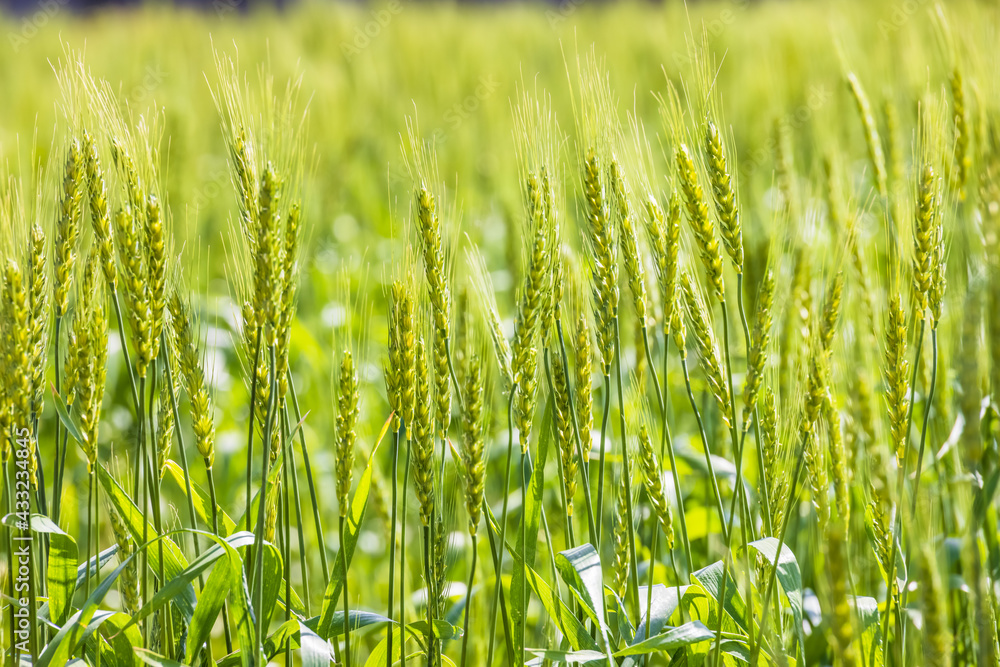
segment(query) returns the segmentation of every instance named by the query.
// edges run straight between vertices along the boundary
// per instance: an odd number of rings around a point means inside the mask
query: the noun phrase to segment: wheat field
[[[11,667],[497,665],[998,665],[1000,446],[1000,10],[991,3],[736,1],[456,5],[391,1],[369,5],[305,3],[279,9],[220,0],[199,9],[158,5],[77,12],[61,0],[46,0],[0,20],[7,43],[0,48],[0,650]]]

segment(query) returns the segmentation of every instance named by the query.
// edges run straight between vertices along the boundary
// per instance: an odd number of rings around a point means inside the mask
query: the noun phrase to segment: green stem
[[[349,579],[347,575],[347,562],[345,534],[345,515],[341,513],[339,523],[341,560],[343,569],[343,588],[345,635],[344,662],[347,667],[351,667],[351,655],[350,640],[351,628],[349,610],[349,592],[348,587]]]
[[[254,353],[251,381],[250,399],[247,432],[247,441],[245,493],[245,530],[251,530],[252,482],[252,464],[254,453],[254,435],[257,395],[257,378],[259,369],[262,328],[257,326],[255,334]],[[248,559],[247,567],[251,566]]]
[[[204,460],[206,468],[207,480],[212,508],[212,513],[213,531],[217,537],[222,537],[219,526],[219,518],[218,505],[213,470],[210,462],[207,458]],[[233,647],[230,615],[228,606],[228,602],[223,602],[223,609],[224,632],[227,652],[227,654],[232,653]],[[209,652],[209,656],[211,656],[211,641],[208,642]]]
[[[902,464],[897,475],[897,510],[893,524],[892,539],[888,568],[887,585],[888,589],[881,627],[883,642],[882,650],[883,664],[888,664],[888,625],[891,620],[893,583],[895,579],[895,570],[898,542],[901,538],[902,528],[902,509],[904,505],[903,499],[909,454],[911,449],[910,434],[916,391],[916,387],[926,320],[921,319],[916,347],[910,386],[910,398],[904,435],[904,451]]]
[[[685,509],[681,485],[667,416],[666,401],[666,390],[668,370],[668,359],[669,337],[664,334],[663,368],[664,388],[661,394],[650,350],[646,328],[643,327],[643,340],[647,362],[652,381],[657,388],[657,395],[660,400],[661,426],[661,440],[660,457],[661,467],[665,449],[669,458],[682,540],[688,572],[692,571],[693,561],[690,543],[687,530]]]
[[[60,447],[61,433],[61,419],[55,419],[55,459],[53,477],[52,519],[54,523],[59,524],[61,509],[62,481],[66,455],[65,446]],[[62,393],[62,376],[60,346],[60,337],[62,318],[58,313],[55,317],[54,332],[54,353],[55,383],[56,393],[64,400]]]
[[[769,607],[776,581],[777,565],[781,558],[790,517],[797,499],[798,483],[804,463],[806,447],[805,435],[800,444],[795,467],[792,478],[778,539],[778,543],[776,551],[776,561],[769,569],[769,574],[761,608],[766,611]],[[755,644],[752,651],[750,663],[751,667],[756,667],[758,663],[759,653],[764,642],[760,641]],[[767,634],[767,628],[770,615],[766,613],[762,614],[759,636],[763,639]]]
[[[403,473],[403,484],[401,502],[402,503],[400,549],[399,557],[400,563],[400,598],[399,602],[400,628],[404,630],[401,636],[400,651],[402,667],[406,665],[405,634],[406,623],[405,616],[406,592],[406,522],[407,494],[409,473],[412,449],[412,440],[408,438],[406,444],[406,458]]]
[[[913,491],[911,497],[911,515],[916,511],[922,464],[925,449],[927,430],[933,405],[938,367],[938,345],[937,328],[933,327],[931,331],[932,353],[932,359],[930,384],[926,398],[921,430],[921,434],[917,456]]]
[[[309,570],[307,564],[307,557],[301,507],[301,500],[294,448],[294,443],[287,443],[290,471],[292,496],[294,501],[296,530],[299,553],[299,564],[303,588],[305,592],[304,599],[305,613],[307,617],[311,617],[311,612],[309,576]],[[284,410],[287,431],[288,416],[287,405]]]
[[[322,525],[320,507],[315,487],[315,483],[305,438],[304,429],[298,428],[298,436],[312,508],[314,525],[319,545],[319,551],[324,587],[324,591],[329,582],[328,558],[325,534]],[[289,368],[287,376],[296,425],[302,420],[294,381]]]
[[[469,579],[467,587],[465,602],[465,616],[463,626],[463,636],[460,667],[465,667],[466,663],[469,634],[469,624],[471,600],[476,569],[477,557],[477,539],[475,533],[471,537],[471,545],[472,555],[470,569]]]
[[[575,401],[573,399],[573,390],[569,378],[568,356],[566,351],[561,320],[557,318],[556,327],[560,349],[560,355],[564,376],[567,380],[567,389],[574,434],[577,450],[577,455],[580,462],[580,470],[588,517],[588,526],[590,542],[594,545],[598,545],[598,533],[594,515],[589,478],[588,461],[584,459],[584,455]],[[588,391],[591,389],[577,387],[576,391]]]
[[[748,508],[746,504],[742,473],[743,465],[743,448],[745,437],[741,438],[737,435],[738,428],[732,368],[731,349],[729,338],[729,321],[728,312],[723,301],[722,306],[723,333],[729,394],[730,422],[729,429],[733,451],[736,458],[736,474],[726,533],[726,546],[723,570],[723,574],[718,602],[719,626],[716,647],[716,665],[721,658],[721,637],[725,595],[732,558],[733,523],[736,513],[736,506],[739,502],[740,519],[747,573],[746,586],[747,584],[746,599],[748,608],[753,609],[752,589],[749,550],[750,537],[748,524],[750,519]],[[742,274],[738,274],[738,297],[746,338],[747,352],[750,345],[749,334],[742,311]],[[749,617],[747,625],[749,644],[751,651],[754,645],[753,619]]]
[[[681,362],[686,390],[693,413],[696,419],[710,477],[710,483],[714,493],[716,508],[723,531],[723,539],[728,541],[728,534],[721,496],[708,442],[703,422],[693,391],[690,380],[690,375],[685,356],[682,353]]]
[[[628,537],[631,567],[631,580],[635,604],[637,611],[639,607],[638,573],[633,520],[634,516],[631,493],[631,485],[624,405],[623,383],[622,379],[620,333],[618,315],[613,319],[615,336],[615,350],[617,377],[617,388],[622,449],[622,457],[625,491],[626,509],[628,517]]]
[[[596,509],[597,537],[596,549],[600,552],[602,536],[604,508],[603,500],[604,492],[606,432],[610,409],[611,391],[611,381],[610,374],[605,374],[604,379],[604,401],[600,440],[599,459],[598,486]]]
[[[426,598],[426,614],[428,630],[428,637],[426,647],[426,663],[429,667],[434,665],[434,609],[436,597],[432,562],[433,538],[433,525],[424,525],[422,529],[423,535],[423,550],[427,597]]]
[[[270,387],[265,422],[264,438],[261,445],[262,455],[262,479],[259,493],[258,516],[254,532],[254,573],[251,591],[256,600],[255,639],[256,644],[255,651],[259,657],[261,666],[265,665],[263,651],[264,633],[267,629],[262,627],[263,619],[263,551],[270,457],[269,447],[273,426],[274,403],[276,399],[275,346],[271,343],[269,354],[269,383]]]
[[[389,554],[389,564],[388,617],[392,620],[394,612],[394,591],[395,585],[394,578],[396,563],[396,539],[397,517],[398,457],[399,443],[405,428],[401,421],[400,427],[393,432],[391,453],[392,461],[391,465],[392,487],[391,496]],[[393,632],[391,626],[387,629],[387,644],[386,667],[391,667],[393,660]],[[405,645],[405,629],[401,621],[401,645]]]
[[[510,395],[508,403],[508,442],[504,482],[504,492],[500,528],[495,583],[490,613],[488,655],[486,665],[491,667],[493,663],[495,640],[496,619],[501,591],[503,558],[505,546],[510,480],[513,450],[513,405],[517,390],[517,386],[515,382],[510,389]],[[508,664],[514,664],[514,656],[510,650],[508,640]]]

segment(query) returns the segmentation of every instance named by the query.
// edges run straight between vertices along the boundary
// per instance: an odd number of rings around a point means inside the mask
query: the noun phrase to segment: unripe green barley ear
[[[966,188],[971,169],[970,142],[970,131],[962,73],[960,68],[956,65],[953,69],[949,79],[953,107],[954,131],[954,157],[955,167],[954,188],[960,201],[964,201],[966,197]]]
[[[830,511],[828,499],[829,481],[824,453],[819,444],[819,436],[814,428],[805,437],[804,463],[810,486],[812,503],[816,512],[819,529],[824,529],[830,517]]]
[[[821,352],[825,358],[829,358],[831,354],[842,303],[844,276],[842,271],[838,271],[832,279],[824,303],[824,307],[820,324],[819,339]]]
[[[685,272],[681,277],[681,286],[685,305],[704,366],[710,389],[718,402],[723,419],[728,424],[732,424],[732,402],[723,374],[719,347],[712,330],[706,305],[696,291],[689,274]]]
[[[517,393],[515,401],[515,424],[518,429],[522,453],[527,451],[536,402],[537,384],[537,369],[538,365],[536,348],[530,347],[527,352],[524,369],[521,373],[520,381],[517,387]]]
[[[295,318],[298,281],[299,259],[299,249],[302,233],[300,218],[300,206],[296,203],[291,206],[285,220],[284,240],[282,256],[281,283],[278,310],[278,325],[276,359],[276,368],[278,379],[278,405],[283,402],[287,394],[289,384],[288,373],[288,365],[292,324]]]
[[[586,465],[593,445],[592,433],[594,424],[593,415],[592,345],[588,317],[581,309],[576,318],[576,328],[573,342],[575,365],[574,369],[575,381],[574,399],[577,416],[577,423],[581,440],[584,460],[582,464]]]
[[[714,123],[710,121],[706,125],[705,148],[705,155],[717,213],[719,218],[721,234],[727,251],[731,258],[738,274],[743,273],[744,254],[741,225],[735,189],[728,166],[722,137]]]
[[[554,398],[554,407],[555,427],[562,464],[562,481],[566,499],[566,512],[569,517],[573,517],[574,501],[577,485],[578,464],[572,420],[572,406],[569,386],[564,367],[561,363],[553,363],[552,367]]]
[[[427,366],[427,350],[423,338],[418,338],[414,358],[414,392],[412,441],[413,439],[413,466],[414,484],[420,504],[420,523],[429,527],[431,515],[434,510],[434,424],[431,414],[433,398],[431,394],[430,372]]]
[[[828,431],[828,459],[829,469],[832,476],[837,513],[837,520],[848,523],[850,518],[850,506],[849,475],[842,433],[840,413],[828,391],[824,399],[823,410]]]
[[[776,402],[774,394],[770,387],[765,387],[758,413],[761,436],[763,467],[762,476],[769,494],[771,515],[771,527],[781,526],[784,512],[786,485],[786,476],[782,470],[781,461],[782,445],[779,438],[779,422]],[[759,493],[764,496],[763,489]]]
[[[838,517],[837,521],[833,522],[827,530],[827,548],[828,570],[831,599],[831,614],[830,624],[835,654],[839,659],[839,664],[845,667],[855,667],[857,663],[857,651],[855,645],[852,611],[848,596],[847,538],[845,527],[850,524],[842,517]]]
[[[138,611],[141,605],[139,597],[139,584],[137,574],[137,560],[133,560],[122,571],[118,579],[118,585],[122,601],[122,611],[133,617]],[[118,547],[117,556],[120,563],[124,563],[130,557],[135,554],[135,544],[128,529],[112,502],[108,502],[108,515],[110,519],[114,536]]]
[[[78,342],[82,345],[78,351],[80,374],[77,378],[77,389],[81,431],[83,438],[81,445],[87,458],[89,472],[93,473],[97,464],[99,427],[101,408],[106,383],[108,322],[104,305],[103,294],[86,294],[81,296],[91,302],[78,312],[83,321],[74,322]]]
[[[31,227],[29,234],[29,250],[27,260],[28,282],[29,327],[31,382],[32,391],[31,402],[31,411],[40,417],[45,387],[45,376],[48,358],[49,298],[46,239],[40,223],[35,222]]]
[[[928,294],[928,305],[930,312],[932,329],[936,330],[941,320],[944,295],[947,286],[946,271],[945,244],[941,217],[938,216],[936,228],[936,237],[932,252],[932,263],[933,267],[930,288]]]
[[[398,431],[402,423],[412,431],[412,423],[414,412],[415,371],[414,366],[416,344],[415,340],[414,307],[412,294],[407,281],[397,280],[392,284],[389,329],[389,357],[385,372],[387,391],[391,409],[394,413],[394,430]]]
[[[601,175],[600,162],[596,153],[592,147],[586,157],[584,167],[585,212],[589,230],[588,247],[591,253],[594,308],[598,352],[604,377],[609,376],[614,359],[615,345],[613,320],[617,317],[619,300],[617,246],[615,240]]]
[[[110,143],[112,159],[124,182],[128,203],[134,211],[141,213],[147,205],[147,197],[132,156],[125,147],[118,137],[112,137]]]
[[[662,326],[664,335],[668,335],[676,304],[675,302],[678,268],[681,208],[679,196],[676,191],[671,194],[667,216],[653,195],[648,196],[645,203],[646,211],[646,225],[647,235],[653,256],[653,262],[662,304],[663,321]]]
[[[107,286],[112,291],[117,290],[117,275],[110,217],[108,211],[108,195],[97,146],[89,133],[85,132],[83,137],[88,187],[88,196],[92,226],[102,262],[102,268]]]
[[[907,328],[901,298],[898,293],[890,297],[888,317],[885,333],[885,359],[883,371],[886,385],[885,397],[889,418],[891,438],[891,448],[896,457],[897,465],[902,467],[906,441],[906,425],[909,401],[909,365],[906,355]]]
[[[419,339],[416,346],[415,360],[416,374],[415,409],[413,443],[413,473],[415,489],[420,508],[420,518],[423,526],[430,526],[434,510],[434,462],[435,436],[430,420],[430,405],[432,400],[426,351],[423,339]]]
[[[769,350],[773,320],[772,314],[775,285],[774,271],[768,268],[758,291],[751,348],[749,354],[743,392],[743,415],[744,431],[748,430],[751,423],[750,417],[755,409]]]
[[[169,306],[173,336],[169,337],[174,342],[184,388],[188,396],[191,407],[192,423],[197,448],[208,469],[213,468],[215,451],[214,447],[215,429],[210,398],[206,385],[204,371],[195,338],[192,321],[188,307],[176,292],[170,299]]]
[[[922,167],[918,181],[917,203],[913,231],[913,258],[912,267],[914,292],[918,310],[918,318],[923,319],[928,307],[928,296],[934,277],[934,268],[936,232],[935,222],[938,210],[937,178],[932,166],[928,163]]]
[[[664,491],[661,468],[653,449],[649,434],[645,425],[641,425],[639,431],[639,462],[650,504],[666,539],[667,551],[674,549],[674,535],[672,510]]]
[[[645,327],[647,311],[647,297],[643,261],[639,254],[637,233],[635,227],[635,218],[631,202],[631,193],[617,158],[612,156],[609,169],[609,178],[616,208],[618,227],[618,235],[629,287],[632,294],[634,308],[640,323]]]
[[[149,299],[150,322],[148,359],[147,364],[157,357],[158,353],[166,306],[166,252],[164,226],[159,199],[151,193],[145,203],[145,250]]]
[[[480,311],[485,319],[499,369],[503,378],[509,387],[513,383],[512,350],[504,332],[498,309],[494,290],[482,254],[475,249],[467,249],[467,258],[472,277],[472,281],[480,306]]]
[[[848,72],[847,77],[847,83],[855,102],[863,127],[869,158],[871,164],[875,186],[879,195],[884,199],[888,197],[885,159],[875,119],[867,96],[858,78],[853,72]]]
[[[615,519],[613,531],[613,561],[612,566],[613,588],[620,598],[624,599],[628,582],[630,565],[629,554],[628,535],[632,529],[631,518],[628,514],[627,509],[625,483],[618,483],[615,507]],[[621,482],[625,482],[623,477]]]
[[[62,195],[56,229],[56,239],[54,247],[54,304],[55,316],[61,318],[67,313],[70,288],[72,283],[78,250],[82,200],[84,186],[84,161],[79,141],[74,139],[69,148],[64,171]]]
[[[465,470],[465,498],[469,521],[468,527],[470,535],[476,536],[481,517],[485,486],[485,441],[484,434],[485,426],[484,403],[485,386],[481,359],[474,355],[468,359],[464,393],[465,407],[463,417],[463,463]]]
[[[943,589],[936,558],[928,546],[924,546],[919,554],[923,573],[921,591],[921,600],[923,609],[924,627],[922,634],[923,639],[925,664],[934,667],[951,667],[952,639],[948,624],[945,593]]]
[[[171,403],[176,399],[175,387],[170,383],[171,378],[165,367],[161,375],[160,384],[157,400],[157,416],[156,453],[157,469],[161,479],[164,475],[172,446],[174,427],[174,417]]]
[[[352,482],[358,419],[360,413],[359,404],[360,398],[358,377],[351,351],[344,351],[341,361],[339,375],[338,412],[336,419],[337,437],[336,455],[337,460],[336,479],[336,490],[341,518],[347,517],[350,508],[349,495]]]
[[[252,331],[261,330],[267,345],[276,344],[277,310],[276,295],[280,293],[280,279],[279,260],[280,248],[278,238],[278,208],[281,192],[281,180],[272,165],[268,164],[261,175],[256,206],[257,216],[255,228],[251,229],[254,270],[252,308],[248,311],[254,317]]]
[[[134,338],[134,342],[137,352],[135,362],[139,377],[145,377],[146,370],[152,359],[152,315],[147,267],[140,228],[135,217],[136,213],[142,217],[142,211],[134,211],[130,205],[126,205],[115,215],[115,239],[122,270],[122,283],[126,306],[127,315]]]
[[[670,329],[673,339],[679,355],[682,361],[687,360],[686,339],[686,329],[685,320],[682,314],[682,309],[679,307],[675,307],[671,316]],[[675,301],[681,296],[676,292],[682,292],[679,285],[675,291]]]
[[[429,297],[432,305],[434,332],[433,359],[437,421],[442,434],[447,432],[451,417],[451,387],[448,363],[448,342],[450,338],[450,318],[451,296],[443,246],[440,221],[437,213],[434,195],[422,184],[416,189],[417,227],[423,257]]]
[[[707,205],[694,161],[687,146],[681,143],[676,152],[676,161],[689,221],[698,246],[700,256],[705,267],[707,276],[715,296],[721,302],[725,302],[722,256],[714,227],[710,219]]]
[[[31,384],[31,343],[29,336],[30,311],[22,270],[13,259],[8,257],[4,272],[3,306],[5,311],[5,324],[7,343],[6,383],[13,409],[13,425],[18,429],[29,427],[31,423],[31,403],[33,391]],[[34,439],[29,437],[29,475],[32,488],[36,485],[36,459],[34,451]]]
[[[523,387],[530,382],[527,375],[534,375],[536,370],[531,363],[532,348],[536,345],[544,305],[550,298],[551,285],[549,267],[553,250],[550,246],[550,234],[542,214],[543,208],[540,198],[539,186],[535,174],[527,176],[528,210],[527,238],[529,239],[527,271],[519,302],[512,347],[514,380],[518,385],[520,394]],[[532,201],[537,196],[540,201]]]

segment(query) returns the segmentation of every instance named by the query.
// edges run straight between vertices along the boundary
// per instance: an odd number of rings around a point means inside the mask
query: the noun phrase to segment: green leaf
[[[256,522],[259,515],[259,507],[260,489],[257,490],[251,501],[250,511],[245,513],[235,524],[246,529],[246,523],[248,516],[250,520],[249,529],[252,532],[256,527]],[[269,490],[274,488],[281,469],[281,465],[274,465],[270,467],[267,486]]]
[[[556,566],[565,582],[576,592],[591,616],[599,626],[607,657],[610,661],[612,649],[609,629],[605,620],[605,609],[603,591],[603,578],[600,558],[594,547],[588,543],[559,553],[556,558]]]
[[[147,538],[154,538],[158,535],[154,527],[146,521],[143,515],[113,477],[103,466],[99,466],[96,471],[107,496],[114,506],[136,543],[142,545],[144,539],[142,527],[146,528]],[[175,578],[189,566],[178,546],[169,537],[163,536],[162,540],[163,566],[165,578],[169,581]],[[175,595],[174,603],[182,613],[187,621],[191,618],[196,602],[196,597],[193,587],[189,585]],[[150,569],[155,573],[159,572],[160,548],[149,549],[147,554]]]
[[[121,563],[107,578],[103,579],[78,611],[70,617],[45,648],[35,664],[35,667],[63,666],[75,652],[80,642],[84,640],[87,633],[94,631],[89,627],[101,601],[114,584],[120,574],[136,555],[134,554]],[[139,554],[146,544],[135,552]]]
[[[264,610],[254,609],[255,615],[263,614],[263,628],[269,628],[279,594],[283,587],[283,580],[282,576],[283,566],[281,555],[276,546],[264,541],[262,582],[263,587],[260,599]]]
[[[574,651],[568,651],[537,649],[528,648],[527,651],[538,658],[556,664],[586,664],[590,663],[599,664],[606,661],[606,657],[602,652],[590,650]]]
[[[766,537],[751,543],[749,546],[767,559],[773,567],[777,560],[777,580],[785,593],[793,613],[795,630],[800,648],[805,646],[802,627],[803,606],[802,582],[798,564],[793,552],[787,545],[782,545],[780,559],[777,555],[779,541],[773,537]]]
[[[373,649],[365,663],[364,667],[381,667],[386,664],[387,654],[388,636],[385,636]],[[441,620],[434,620],[434,635],[446,640],[459,638],[463,635],[461,629]],[[422,620],[406,625],[407,641],[411,636],[419,642],[422,638],[427,638],[427,622]],[[393,647],[392,665],[400,659],[403,643],[399,641],[401,630],[395,622],[392,629]]]
[[[188,589],[193,581],[219,559],[229,551],[220,544],[215,545],[206,551],[181,572],[169,579],[165,585],[157,591],[155,595],[141,607],[133,617],[130,625],[137,623],[171,601],[184,591]],[[226,541],[230,547],[241,547],[253,543],[253,535],[246,532],[239,532],[229,537]],[[157,549],[149,549],[151,553]]]
[[[574,650],[581,650],[586,649],[599,650],[599,646],[587,630],[583,624],[566,604],[555,596],[549,586],[539,574],[529,567],[526,572],[527,581],[529,586],[542,603],[547,613],[570,643]],[[484,501],[484,509],[489,524],[488,528],[495,534],[499,534],[499,526],[488,504]],[[508,549],[517,561],[518,555],[508,545]]]
[[[659,651],[671,651],[694,644],[714,639],[715,633],[699,621],[692,621],[681,626],[672,628],[665,632],[628,647],[614,654],[616,658],[634,655],[641,655]]]
[[[142,662],[151,667],[188,667],[188,665],[165,657],[152,651],[142,648],[137,647],[134,649],[136,655]]]
[[[873,653],[871,648],[881,646],[882,641],[880,623],[879,605],[876,599],[872,597],[859,597],[850,598],[859,622],[861,631],[861,645],[865,659]],[[883,663],[882,650],[874,650],[874,662],[869,667],[881,667]]]
[[[135,663],[135,655],[133,647],[141,646],[143,642],[141,635],[137,627],[127,627],[131,618],[125,613],[115,613],[106,620],[109,631],[109,636],[107,643],[110,649],[110,656],[102,655],[102,665],[109,667],[133,667]]]
[[[69,434],[77,443],[81,443],[84,439],[79,429],[70,416],[66,403],[58,393],[53,384],[52,388],[53,398],[53,403],[56,409],[60,421],[67,430]]]
[[[526,495],[521,521],[525,522],[524,533],[527,543],[522,543],[520,530],[517,531],[516,553],[522,557],[515,559],[510,593],[515,654],[522,655],[524,648],[524,638],[522,632],[521,614],[525,613],[530,599],[530,593],[523,588],[524,566],[533,567],[536,553],[542,508],[542,497],[544,490],[544,472],[552,431],[551,401],[546,404],[538,441],[538,459],[533,467],[528,485],[525,487]],[[525,465],[531,466],[530,460],[526,459]]]
[[[647,620],[649,620],[649,636],[655,636],[661,632],[679,605],[678,587],[674,586],[668,587],[662,584],[653,585],[651,611],[647,619],[646,606],[649,588],[641,585],[639,598],[642,609],[642,619],[635,633],[636,638],[642,639],[646,637],[646,630]],[[682,597],[688,586],[680,586],[680,597]]]
[[[198,519],[205,525],[211,527],[213,523],[210,496],[196,484],[192,481],[192,500]],[[173,481],[184,496],[187,497],[187,486],[183,471],[176,462],[169,460],[165,462],[165,471],[170,474],[166,475]],[[218,512],[220,537],[228,537],[235,529],[235,522],[219,507]]]
[[[301,667],[328,667],[333,661],[334,657],[329,643],[321,638],[299,620],[299,638]]]
[[[245,647],[256,647],[256,632],[253,614],[251,610],[249,590],[247,583],[245,569],[240,566],[237,573],[238,581],[231,597],[232,603],[231,607],[232,619],[236,626],[236,631],[239,641],[239,645],[245,649],[236,652],[241,667],[248,667],[253,663],[254,654]],[[226,663],[224,659],[220,664]]]
[[[739,631],[746,633],[748,616],[746,607],[737,589],[737,585],[730,572],[727,577],[723,607],[726,614],[734,624],[727,630],[725,619],[721,619],[723,631]],[[721,560],[716,562],[691,574],[691,578],[703,588],[711,601],[709,608],[711,615],[718,615],[718,602],[721,589],[724,565]]]
[[[383,623],[392,623],[392,620],[379,614],[372,612],[356,610],[351,610],[349,616],[351,632],[373,625]],[[328,626],[331,633],[326,639],[330,639],[343,635],[345,631],[344,614],[342,610],[333,614],[330,625]],[[450,630],[453,626],[445,622],[441,629]],[[435,626],[435,632],[439,626],[436,621]]]
[[[76,574],[78,551],[76,541],[46,516],[37,514],[31,516],[31,527],[34,532],[47,534],[49,538],[49,551],[46,575],[50,619],[57,625],[62,624],[69,609],[77,585]]]
[[[225,549],[226,558],[219,558],[200,593],[196,608],[189,624],[185,658],[188,663],[194,664],[203,644],[210,639],[211,631],[231,589],[239,584],[239,574],[242,570],[242,560],[236,550],[228,543],[220,540],[219,544]]]
[[[374,456],[377,449],[377,444],[370,456],[365,470],[360,480],[352,501],[350,512],[345,525],[345,540],[341,547],[345,552],[348,568],[351,563],[357,542],[361,524],[365,514],[372,478]],[[327,639],[331,637],[333,618],[337,612],[336,608],[343,585],[343,567],[338,556],[333,565],[330,580],[324,595],[321,609],[319,625],[315,630],[320,637]]]

